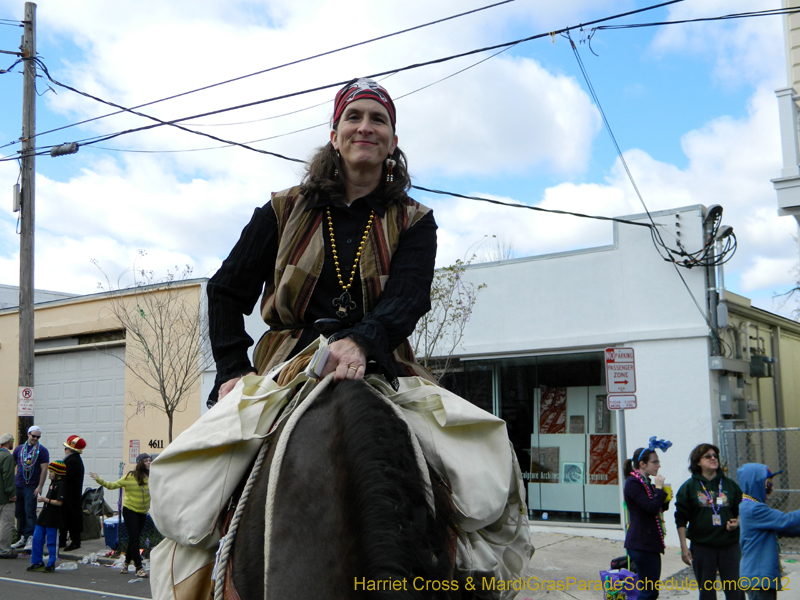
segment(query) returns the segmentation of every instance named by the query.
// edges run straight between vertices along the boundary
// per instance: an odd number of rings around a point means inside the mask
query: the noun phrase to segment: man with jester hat
[[[37,498],[42,492],[47,475],[47,468],[50,461],[49,452],[40,442],[42,431],[38,426],[34,425],[27,430],[28,440],[13,450],[13,457],[17,466],[16,479],[16,510],[17,526],[21,539],[11,547],[30,549],[37,518]]]

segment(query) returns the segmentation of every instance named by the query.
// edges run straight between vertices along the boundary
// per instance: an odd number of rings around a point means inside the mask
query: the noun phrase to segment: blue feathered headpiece
[[[640,452],[638,459],[636,463],[638,465],[642,458],[645,452],[649,451],[653,451],[657,449],[661,450],[665,452],[672,446],[672,442],[665,440],[658,440],[656,436],[652,436],[649,440],[649,445]]]

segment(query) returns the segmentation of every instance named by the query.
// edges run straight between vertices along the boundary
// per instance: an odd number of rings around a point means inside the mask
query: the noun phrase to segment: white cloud
[[[751,291],[789,287],[792,282],[796,280],[796,274],[798,263],[797,258],[773,258],[761,256],[757,256],[742,274],[743,284],[743,290],[747,292]]]
[[[714,76],[727,86],[768,83],[771,87],[785,84],[786,75],[782,16],[761,17],[736,19],[707,23],[682,24],[661,28],[656,35],[652,45],[653,52],[662,55],[673,52],[690,54],[700,59],[714,60]],[[782,3],[778,0],[703,0],[703,2],[682,2],[669,7],[669,20],[674,21],[718,16],[780,8]]]
[[[359,0],[292,2],[285,0],[193,0],[121,2],[39,0],[39,45],[51,51],[43,57],[55,78],[128,106],[243,74],[479,6],[451,0],[434,3],[417,0],[396,4]],[[75,168],[51,171],[42,159],[37,184],[37,286],[72,292],[95,292],[98,275],[89,259],[98,258],[111,277],[130,266],[137,248],[146,248],[154,265],[192,265],[196,276],[210,275],[230,249],[255,207],[267,202],[270,193],[298,182],[302,167],[237,148],[176,154],[115,154],[85,147],[77,155],[58,159]],[[643,210],[618,164],[610,165],[607,181],[583,181],[599,129],[598,114],[574,76],[558,72],[548,63],[560,48],[544,41],[535,59],[502,55],[408,98],[399,97],[482,59],[481,55],[395,75],[384,82],[397,99],[400,145],[409,153],[412,173],[425,179],[447,176],[468,176],[475,194],[488,196],[498,179],[518,182],[503,189],[533,189],[523,200],[548,208],[604,215],[638,214]],[[720,116],[681,137],[688,164],[683,169],[631,147],[624,154],[651,210],[698,204],[721,204],[740,241],[739,253],[726,268],[741,275],[741,289],[766,298],[765,289],[792,281],[782,270],[797,255],[792,218],[778,218],[770,178],[780,174],[776,101],[771,89],[785,77],[778,16],[714,24],[665,27],[657,33],[650,49],[663,59],[690,57],[704,70],[706,56],[718,81],[754,90],[745,118]],[[544,31],[631,8],[626,0],[515,4],[143,109],[167,120],[248,102],[505,41],[521,30]],[[415,194],[434,207],[439,225],[439,264],[449,264],[486,236],[498,235],[520,255],[546,253],[610,243],[610,224]],[[218,127],[191,127],[228,139],[255,141],[328,121],[333,90],[326,91],[202,119],[205,124],[252,122]],[[102,146],[135,149],[186,149],[219,145],[214,141],[164,127],[107,141]],[[669,8],[672,20],[778,6],[777,1],[706,0],[701,3],[681,3]],[[253,144],[259,147],[302,159],[327,140],[326,127]],[[65,123],[112,110],[63,90],[42,99]],[[18,272],[13,215],[0,215],[0,282],[16,282]],[[119,115],[64,132],[58,142],[125,129],[147,123],[138,117]],[[0,162],[0,183],[16,180],[16,164]],[[281,119],[262,119],[321,102],[325,105]],[[628,99],[647,96],[639,82],[621,91]],[[550,179],[547,189],[524,184],[529,174]],[[20,3],[0,0],[7,15],[19,13]],[[56,50],[78,45],[83,53],[65,55]]]

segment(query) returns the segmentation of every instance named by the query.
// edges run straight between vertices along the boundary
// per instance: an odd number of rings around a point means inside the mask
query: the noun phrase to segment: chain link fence
[[[762,429],[746,429],[720,430],[720,449],[730,477],[737,480],[737,468],[747,463],[761,463],[767,465],[773,472],[785,470],[774,478],[774,490],[767,502],[768,505],[784,512],[790,512],[800,509],[800,428],[764,428]],[[780,538],[781,553],[800,554],[800,538]]]

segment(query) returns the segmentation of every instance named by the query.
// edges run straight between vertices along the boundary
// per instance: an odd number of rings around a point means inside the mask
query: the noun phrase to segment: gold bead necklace
[[[329,235],[336,273],[338,281],[343,290],[342,296],[333,299],[332,304],[337,308],[336,313],[339,318],[347,318],[347,310],[354,310],[357,305],[351,298],[349,290],[353,283],[356,272],[356,268],[360,260],[361,255],[372,225],[374,220],[375,212],[371,211],[368,222],[357,251],[355,259],[353,264],[349,282],[345,284],[342,278],[335,241],[330,207],[326,207],[326,211]]]

